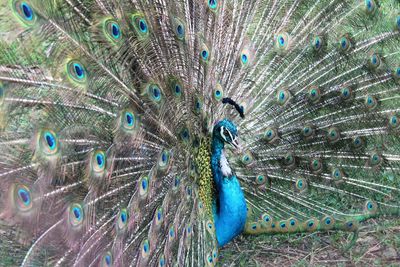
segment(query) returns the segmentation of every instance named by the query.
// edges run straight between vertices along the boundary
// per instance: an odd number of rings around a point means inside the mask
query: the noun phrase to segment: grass
[[[381,219],[379,220],[369,220],[361,226],[359,236],[354,246],[347,250],[345,248],[351,240],[353,234],[344,232],[318,233],[291,235],[248,237],[240,237],[228,246],[235,246],[241,253],[234,255],[229,255],[225,252],[231,250],[228,248],[220,252],[222,266],[294,266],[298,267],[309,266],[400,266],[400,219],[394,220]],[[224,258],[235,259],[225,262]]]

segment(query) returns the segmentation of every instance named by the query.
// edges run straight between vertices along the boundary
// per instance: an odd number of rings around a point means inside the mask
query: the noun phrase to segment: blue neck
[[[213,136],[212,143],[212,147],[211,166],[214,179],[218,192],[216,202],[213,209],[217,240],[220,247],[222,247],[243,231],[245,225],[247,214],[247,209],[244,195],[237,178],[233,173],[228,177],[224,177],[219,164],[224,147],[224,143],[220,139]]]

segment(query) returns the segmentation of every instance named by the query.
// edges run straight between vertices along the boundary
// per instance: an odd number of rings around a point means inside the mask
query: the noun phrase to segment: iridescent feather
[[[400,74],[400,6],[397,0],[248,1],[244,0],[145,1],[65,0],[6,0],[0,4],[0,231],[9,234],[0,245],[2,251],[12,251],[12,258],[0,265],[51,266],[207,266],[244,263],[249,265],[263,258],[262,250],[282,234],[291,242],[303,233],[318,233],[322,238],[334,233],[351,233],[353,237],[347,248],[355,244],[361,227],[374,225],[372,217],[394,223],[400,219],[399,147],[400,121],[399,96]]]

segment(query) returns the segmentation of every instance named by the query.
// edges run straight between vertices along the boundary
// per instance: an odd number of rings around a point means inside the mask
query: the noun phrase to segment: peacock
[[[249,243],[245,253],[251,254],[262,249],[259,237],[278,236],[293,239],[305,233],[329,234],[343,231],[353,237],[346,250],[356,242],[360,227],[371,224],[372,219],[395,221],[400,219],[400,4],[397,0],[186,0],[176,1],[154,0],[1,0],[0,7],[0,209],[1,250],[11,250],[12,261],[0,261],[0,265],[19,266],[219,266],[232,263],[241,243]]]

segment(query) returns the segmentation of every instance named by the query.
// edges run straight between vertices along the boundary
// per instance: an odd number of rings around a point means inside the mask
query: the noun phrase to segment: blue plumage
[[[213,207],[214,213],[213,215],[215,223],[217,240],[220,247],[226,244],[243,231],[246,222],[247,210],[246,204],[243,192],[240,186],[238,179],[234,173],[228,176],[225,176],[221,164],[221,158],[224,157],[223,152],[225,143],[232,143],[237,134],[236,126],[230,120],[223,120],[214,127],[212,142],[212,146],[211,167],[218,194],[216,202]]]

